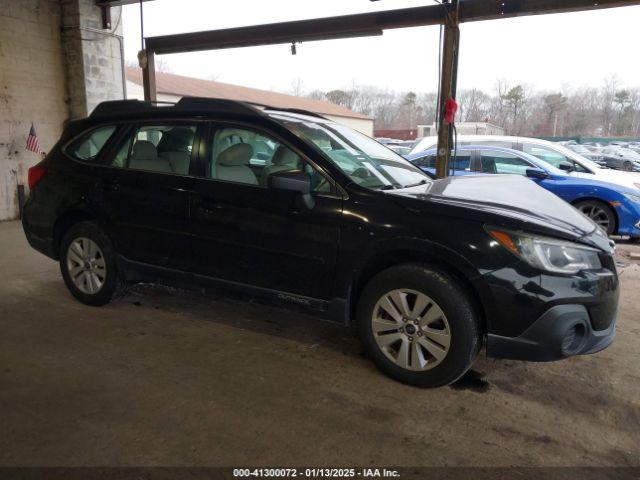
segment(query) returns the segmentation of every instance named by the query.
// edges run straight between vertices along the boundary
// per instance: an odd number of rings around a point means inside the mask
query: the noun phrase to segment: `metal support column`
[[[448,99],[456,97],[456,92],[458,61],[458,49],[460,36],[458,10],[458,0],[451,0],[450,3],[443,4],[443,8],[447,8],[447,13],[444,26],[444,38],[442,55],[440,92],[438,110],[438,144],[436,170],[436,175],[440,178],[446,177],[449,173],[449,162],[453,145],[453,127],[444,121],[446,103]]]
[[[145,50],[146,60],[141,63],[143,78],[144,100],[153,102],[157,101],[157,96],[155,72],[155,55],[154,51]]]

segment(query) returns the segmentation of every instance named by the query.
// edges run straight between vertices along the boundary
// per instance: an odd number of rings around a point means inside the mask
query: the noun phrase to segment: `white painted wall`
[[[338,116],[326,115],[325,116],[336,122],[349,127],[362,133],[373,138],[374,124],[373,120],[367,119],[362,119],[342,117]]]
[[[68,115],[68,109],[65,103],[66,87],[60,31],[60,8],[57,2],[45,0],[0,1],[0,102],[0,220],[17,218],[19,212],[17,192],[18,184],[27,185],[27,169],[40,161],[41,156],[25,149],[26,141],[32,121],[36,128],[41,148],[47,152],[59,138],[64,121]]]

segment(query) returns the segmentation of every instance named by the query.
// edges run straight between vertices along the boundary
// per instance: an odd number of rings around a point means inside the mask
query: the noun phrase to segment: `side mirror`
[[[530,168],[526,170],[526,176],[530,178],[538,179],[542,180],[550,178],[550,176],[548,173],[541,169],[534,168]]]
[[[571,163],[565,162],[561,162],[559,165],[559,169],[568,172],[572,172],[576,169],[574,167]]]
[[[298,170],[293,171],[287,171],[275,172],[268,176],[267,183],[269,188],[275,189],[292,191],[300,193],[305,206],[310,209],[313,209],[315,205],[315,201],[311,195],[311,181],[309,176],[306,172]]]

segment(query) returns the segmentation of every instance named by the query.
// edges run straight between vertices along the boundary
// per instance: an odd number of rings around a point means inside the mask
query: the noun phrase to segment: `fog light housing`
[[[585,326],[581,323],[577,323],[567,330],[562,340],[562,346],[561,344],[562,353],[566,356],[573,356],[580,352],[585,342],[587,332]]]

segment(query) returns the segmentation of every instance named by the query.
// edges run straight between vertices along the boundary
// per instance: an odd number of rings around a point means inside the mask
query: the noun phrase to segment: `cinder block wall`
[[[57,140],[67,119],[84,116],[101,100],[123,98],[123,89],[120,48],[121,24],[117,24],[121,11],[120,7],[112,9],[112,30],[102,30],[100,11],[93,0],[0,0],[0,220],[18,218],[18,185],[27,185],[27,169],[40,160],[40,156],[25,149],[26,140],[32,121],[36,129],[42,150],[47,153]]]
[[[97,104],[105,100],[121,99],[126,97],[121,57],[122,28],[121,7],[112,8],[111,16],[112,22],[111,29],[102,29],[101,10],[95,6],[95,0],[60,0],[62,11],[62,41],[69,94],[69,113],[72,118],[82,117],[90,113]]]

